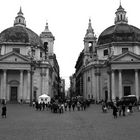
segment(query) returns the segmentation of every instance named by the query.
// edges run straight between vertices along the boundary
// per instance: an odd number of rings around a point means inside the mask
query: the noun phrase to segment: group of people
[[[86,110],[87,106],[88,108],[90,104],[90,101],[85,99],[79,100],[75,98],[73,99],[64,99],[66,100],[62,99],[64,100],[60,99],[51,99],[51,101],[47,103],[46,101],[46,103],[43,101],[39,103],[37,102],[36,101],[34,105],[36,109],[37,110],[49,110],[54,113],[64,113],[66,111],[73,111],[77,110],[78,111],[82,110]]]
[[[102,110],[104,113],[107,112],[107,111],[110,107],[113,111],[113,113],[112,113],[114,118],[117,118],[119,116],[126,116],[126,113],[131,114],[133,113],[133,104],[131,102],[127,105],[123,102],[112,102],[112,104],[110,105],[106,104],[108,103],[103,102],[102,105]]]

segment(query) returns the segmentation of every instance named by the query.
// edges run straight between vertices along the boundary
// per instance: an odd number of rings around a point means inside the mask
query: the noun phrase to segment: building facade
[[[20,10],[15,18],[14,26],[4,30],[0,34],[0,100],[4,99],[8,101],[12,101],[14,102],[21,101],[30,102],[34,99],[37,99],[38,96],[45,93],[53,97],[58,94],[59,88],[59,66],[57,61],[56,56],[53,51],[53,47],[55,38],[49,30],[48,27],[48,23],[46,23],[45,29],[39,36],[33,31],[26,27],[26,22],[22,12],[21,7]]]
[[[90,19],[88,27],[86,34],[84,38],[84,48],[80,54],[78,58],[75,66],[76,70],[75,74],[76,76],[76,91],[77,95],[82,95],[86,98],[93,98],[98,101],[103,99],[104,100],[115,100],[116,97],[120,98],[127,95],[136,95],[137,99],[139,99],[140,93],[140,36],[140,29],[132,25],[128,25],[128,20],[126,16],[126,12],[120,3],[120,5],[115,14],[116,15],[114,24],[103,31],[97,39],[95,35],[91,23]]]
[[[76,95],[76,81],[75,74],[73,74],[73,75],[69,77],[70,81],[70,93],[71,97],[75,97]]]

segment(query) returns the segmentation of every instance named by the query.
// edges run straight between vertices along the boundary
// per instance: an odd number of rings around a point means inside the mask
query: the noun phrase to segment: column
[[[122,72],[123,71],[119,70],[119,99],[123,98],[122,97]]]
[[[6,88],[7,90],[6,85],[7,74],[5,69],[3,72],[3,78],[4,76],[3,83],[3,94],[2,98],[5,99],[7,99],[7,91]]]
[[[139,99],[139,89],[138,84],[139,86],[138,75],[138,70],[135,70],[135,90],[137,99]]]
[[[96,101],[98,102],[100,98],[100,71],[98,67],[95,72],[96,78]]]
[[[114,101],[115,97],[115,75],[114,70],[112,70],[111,77],[111,81],[112,85],[111,83],[112,94],[112,98]]]
[[[110,78],[111,80],[110,76],[111,78],[111,74],[112,73],[108,72],[108,81],[107,79],[108,83],[107,87],[108,89],[108,101],[110,101],[111,97],[110,96],[111,92],[110,88],[111,90],[111,82]]]
[[[30,78],[31,76],[30,71],[28,71],[27,76],[27,94],[26,99],[28,99],[29,101],[30,97],[30,81],[31,83]]]
[[[96,82],[97,84],[96,85],[97,89],[96,94],[97,101],[99,101],[100,96],[100,92],[99,85],[100,84],[99,81],[99,75],[97,75],[96,78],[97,81]]]
[[[19,100],[22,99],[23,99],[23,70],[21,70],[20,73],[20,89]]]

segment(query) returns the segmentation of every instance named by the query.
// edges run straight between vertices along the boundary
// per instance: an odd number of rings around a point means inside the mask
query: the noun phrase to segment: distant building
[[[117,97],[121,98],[123,96],[134,94],[139,100],[140,92],[140,36],[140,29],[134,26],[128,24],[128,20],[126,16],[126,12],[121,4],[115,13],[116,15],[115,20],[115,24],[109,27],[102,32],[97,39],[95,35],[91,23],[90,19],[88,27],[86,34],[84,38],[84,48],[80,54],[78,58],[75,66],[76,70],[75,72],[76,80],[76,94],[81,95],[87,98],[93,98],[98,101],[102,99],[105,100],[113,100]]]
[[[76,95],[76,80],[75,75],[74,73],[71,77],[70,75],[70,93],[72,97],[75,97]]]
[[[17,15],[14,22],[14,26],[4,30],[0,34],[0,99],[4,99],[8,101],[19,101],[21,100],[27,102],[37,98],[40,95],[45,93],[52,97],[58,94],[59,86],[59,66],[57,61],[56,56],[53,51],[54,42],[55,38],[49,30],[48,27],[48,23],[47,23],[44,31],[39,36],[33,31],[26,27],[26,22],[22,12],[21,8]]]
[[[61,77],[60,88],[60,97],[65,98],[65,79],[62,79]]]

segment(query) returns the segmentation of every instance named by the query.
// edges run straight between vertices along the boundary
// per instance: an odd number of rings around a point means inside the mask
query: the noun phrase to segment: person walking
[[[73,112],[75,109],[75,102],[73,102],[72,104]]]
[[[2,115],[1,113],[2,117],[3,119],[5,117],[6,119],[6,116],[7,108],[5,104],[3,104],[2,109]]]
[[[128,108],[131,114],[132,112],[133,114],[133,110],[132,107],[133,107],[131,102],[128,106]]]
[[[120,117],[122,113],[122,105],[121,103],[118,107],[119,115]]]
[[[122,107],[123,116],[125,116],[125,112],[126,108],[125,104],[123,102]]]
[[[80,111],[80,107],[81,105],[79,101],[77,103],[77,110]]]
[[[113,113],[114,119],[117,118],[117,114],[118,110],[116,104],[114,104],[113,107]]]
[[[45,102],[43,100],[42,106],[44,112],[45,109]]]
[[[64,105],[65,109],[65,111],[67,111],[67,107],[68,105],[66,101],[65,101]]]

